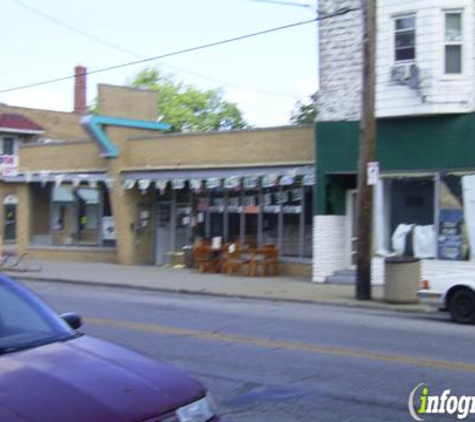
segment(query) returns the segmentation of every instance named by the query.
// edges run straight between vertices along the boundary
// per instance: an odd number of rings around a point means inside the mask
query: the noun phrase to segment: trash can
[[[385,277],[384,300],[390,303],[418,303],[417,292],[419,289],[421,277],[420,262],[418,258],[403,256],[391,257],[385,259],[385,270],[384,268]]]

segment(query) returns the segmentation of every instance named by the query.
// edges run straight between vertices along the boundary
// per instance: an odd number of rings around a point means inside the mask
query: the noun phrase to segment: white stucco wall
[[[362,73],[362,15],[360,11],[354,11],[343,15],[321,20],[319,24],[320,89],[318,93],[317,104],[318,113],[317,121],[358,120],[360,115]],[[324,16],[342,8],[356,9],[360,7],[360,0],[320,0],[319,5],[319,15]]]
[[[326,215],[324,216],[314,216],[313,223],[314,232],[313,241],[313,273],[312,282],[323,283],[326,277],[330,276],[336,271],[345,268],[345,254],[346,226],[347,228],[345,216]]]

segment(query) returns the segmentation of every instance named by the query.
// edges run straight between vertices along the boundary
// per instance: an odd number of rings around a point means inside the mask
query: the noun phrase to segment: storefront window
[[[60,245],[71,245],[76,243],[77,237],[76,235],[77,229],[75,222],[76,217],[75,200],[72,186],[61,186],[53,188],[52,224],[53,244]]]
[[[277,195],[277,191],[275,188],[269,189],[263,189],[262,198],[262,245],[271,244],[278,244],[279,236],[279,218],[281,211],[281,205],[277,205],[276,199]]]
[[[115,219],[112,212],[112,208],[110,200],[109,192],[104,185],[102,191],[102,198],[103,202],[102,207],[102,217],[100,222],[102,233],[102,242],[103,246],[115,246],[116,242]]]
[[[473,240],[473,219],[469,213],[473,196],[474,188],[473,190],[475,177],[467,175],[462,177],[453,175],[444,175],[441,179],[440,183],[439,206],[439,217],[437,247],[437,254],[440,259],[457,260],[467,259],[470,251],[470,240]],[[463,206],[466,201],[466,207]]]
[[[473,259],[471,252],[475,243],[475,223],[473,217],[475,200],[475,175],[469,174],[459,174],[437,173],[432,176],[388,178],[381,183],[379,192],[376,196],[376,206],[378,210],[375,235],[376,243],[382,252],[392,251],[422,259],[464,260]]]
[[[312,186],[303,186],[302,177],[289,177],[285,180],[286,186],[279,186],[279,177],[272,183],[266,183],[264,187],[258,177],[251,176],[247,178],[241,178],[242,184],[231,180],[220,187],[214,185],[203,190],[194,190],[184,189],[177,192],[173,202],[176,212],[176,222],[173,234],[177,248],[204,238],[210,240],[214,237],[221,237],[222,242],[239,242],[244,245],[261,247],[265,245],[278,245],[280,256],[284,258],[309,259],[312,255],[312,222],[313,218],[312,207]],[[191,194],[190,207],[179,201],[179,194]]]
[[[261,208],[258,190],[248,190],[244,192],[243,202],[244,222],[245,220],[244,229],[244,241],[245,245],[253,247],[258,247],[259,219],[261,211]]]
[[[226,241],[231,242],[240,241],[241,235],[241,225],[242,203],[242,196],[240,190],[233,190],[228,192],[227,197],[227,205],[226,209],[227,213],[227,226]]]
[[[295,257],[300,256],[301,232],[302,196],[302,188],[285,188],[280,194],[279,201],[282,206],[283,220],[283,230],[281,244],[282,255],[286,256]]]
[[[99,232],[98,234],[99,225],[100,197],[98,189],[94,188],[80,188],[76,190],[78,219],[78,244],[98,244],[99,238]]]
[[[187,204],[177,204],[176,210],[175,227],[176,225],[175,236],[175,250],[181,250],[182,248],[190,243],[191,230],[190,229],[191,207]]]
[[[60,186],[48,185],[44,186],[31,184],[31,190],[32,206],[35,211],[32,215],[31,234],[31,245],[48,246],[54,245],[63,246],[115,246],[115,225],[107,189],[102,184],[98,187],[81,186],[76,188],[72,185],[64,184]]]
[[[208,211],[209,215],[209,228],[208,233],[210,238],[215,237],[222,237],[224,233],[224,226],[225,204],[225,200],[224,191],[221,189],[213,189],[210,194],[210,206]]]
[[[193,237],[195,240],[202,239],[206,237],[206,216],[208,212],[209,208],[209,199],[207,195],[202,193],[193,196],[192,209],[194,222],[193,231]]]

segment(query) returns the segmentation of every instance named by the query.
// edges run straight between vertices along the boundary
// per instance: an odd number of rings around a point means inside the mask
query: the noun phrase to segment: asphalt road
[[[444,314],[407,314],[339,307],[223,298],[97,287],[66,285],[42,282],[27,282],[28,286],[61,312],[78,311],[85,320],[84,330],[87,334],[113,341],[169,362],[196,376],[212,391],[222,413],[237,421],[287,422],[296,421],[411,421],[407,404],[410,391],[420,383],[426,383],[432,392],[438,394],[448,387],[456,395],[475,395],[475,355],[474,350],[475,326],[463,326],[452,324]],[[431,415],[424,420],[457,420],[454,415],[442,417]]]

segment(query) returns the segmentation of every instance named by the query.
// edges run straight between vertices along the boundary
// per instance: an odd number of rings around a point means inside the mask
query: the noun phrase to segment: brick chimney
[[[82,114],[86,113],[86,75],[87,69],[81,65],[75,66],[75,80],[74,103],[74,112]]]

